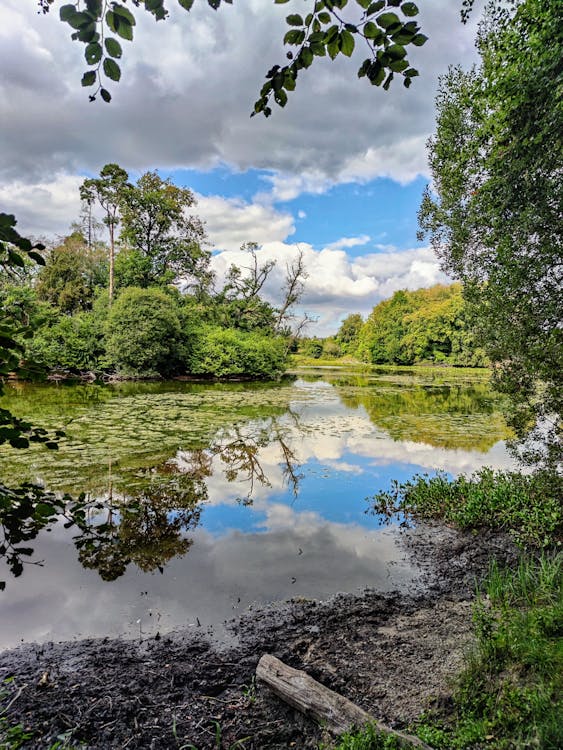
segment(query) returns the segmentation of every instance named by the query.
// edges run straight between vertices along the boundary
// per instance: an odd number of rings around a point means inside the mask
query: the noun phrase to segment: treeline
[[[25,261],[11,277],[0,282],[0,304],[10,317],[21,322],[24,359],[51,370],[138,377],[187,375],[227,378],[231,377],[272,378],[283,372],[294,341],[291,329],[292,309],[303,289],[304,270],[301,256],[287,268],[284,299],[277,308],[261,297],[262,289],[274,267],[273,261],[260,265],[257,255],[258,247],[251,243],[243,246],[249,256],[247,267],[231,267],[221,288],[217,290],[202,222],[187,212],[196,202],[190,190],[176,187],[153,172],[146,173],[134,184],[129,183],[127,173],[116,165],[106,165],[98,179],[86,179],[81,188],[84,212],[71,234],[45,252],[45,264],[39,269],[35,263]],[[104,212],[110,243],[103,243],[97,238],[104,225],[94,219],[93,208],[97,202]]]
[[[323,340],[315,338],[304,340],[300,346],[300,353],[313,358],[333,358],[347,356],[372,364],[386,364],[409,365],[420,363],[437,363],[455,366],[485,366],[487,362],[484,352],[477,344],[472,329],[469,309],[463,298],[460,283],[447,286],[439,285],[411,292],[398,290],[391,298],[380,303],[374,308],[365,323],[360,314],[351,314],[342,323],[336,335]]]

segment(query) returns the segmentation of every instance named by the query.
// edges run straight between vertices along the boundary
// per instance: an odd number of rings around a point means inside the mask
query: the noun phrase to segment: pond
[[[1,449],[0,470],[7,485],[28,481],[77,498],[74,517],[40,524],[18,548],[17,566],[4,547],[0,578],[7,585],[0,595],[0,648],[23,642],[120,635],[145,638],[185,625],[202,628],[220,623],[254,606],[293,597],[326,598],[338,592],[374,588],[382,591],[407,587],[417,578],[397,543],[397,530],[369,512],[368,496],[418,472],[471,472],[486,464],[503,469],[512,466],[503,442],[507,435],[497,402],[484,374],[467,371],[303,371],[276,384],[125,383],[114,385],[10,385],[1,405],[47,429],[64,428],[66,435],[56,452],[35,444],[28,450]]]

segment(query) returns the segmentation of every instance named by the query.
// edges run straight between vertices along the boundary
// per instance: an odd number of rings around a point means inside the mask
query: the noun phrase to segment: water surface
[[[63,427],[67,434],[56,454],[36,445],[27,451],[1,450],[0,469],[7,484],[30,480],[60,493],[84,494],[87,511],[81,528],[49,525],[25,546],[34,552],[24,555],[23,573],[16,579],[0,567],[6,590],[0,593],[1,646],[15,645],[22,640],[43,640],[121,634],[142,638],[188,624],[195,628],[218,623],[254,605],[296,596],[325,598],[339,591],[354,591],[369,586],[382,591],[409,586],[415,576],[396,542],[397,529],[383,528],[383,520],[367,512],[366,497],[417,472],[470,472],[485,464],[503,468],[511,465],[503,444],[506,432],[496,401],[484,377],[404,371],[400,373],[303,373],[298,379],[272,384],[209,385],[181,383],[41,386],[19,385],[10,389],[2,402],[16,414],[49,428]]]

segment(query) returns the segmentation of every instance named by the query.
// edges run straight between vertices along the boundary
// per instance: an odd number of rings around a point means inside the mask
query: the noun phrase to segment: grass
[[[391,491],[380,492],[373,497],[373,511],[390,517],[397,514],[422,520],[439,519],[465,530],[485,528],[508,531],[521,546],[546,547],[560,544],[563,533],[562,479],[550,472],[538,472],[528,475],[515,472],[494,471],[489,468],[484,468],[469,477],[462,475],[451,481],[443,472],[435,476],[417,475],[411,480],[404,483],[394,482]]]
[[[515,750],[560,750],[563,746],[563,596],[563,554],[559,552],[543,552],[539,557],[523,556],[515,569],[500,569],[496,563],[492,564],[487,578],[478,592],[473,614],[475,635],[475,646],[467,658],[465,668],[457,678],[453,696],[453,708],[447,713],[426,714],[410,730],[427,744],[440,750]],[[360,732],[352,732],[342,736],[333,750],[384,750],[401,746],[395,738],[385,736],[369,725]]]
[[[458,681],[454,696],[454,712],[450,717],[428,719],[418,727],[417,734],[426,742],[437,748],[465,749],[485,746],[491,750],[520,750],[526,748],[539,748],[543,750],[559,750],[563,745],[563,585],[563,554],[558,553],[543,553],[539,558],[523,557],[515,570],[502,570],[494,563],[478,596],[474,609],[476,644]]]

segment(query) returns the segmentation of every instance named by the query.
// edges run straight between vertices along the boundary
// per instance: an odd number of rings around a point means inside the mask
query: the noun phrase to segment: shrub
[[[133,375],[169,375],[179,370],[184,351],[185,339],[180,321],[178,304],[174,298],[164,291],[154,288],[144,289],[130,287],[123,290],[110,311],[106,326],[106,345],[108,361],[121,373]]]
[[[286,342],[282,337],[268,337],[255,333],[249,333],[233,329],[207,328],[198,336],[187,362],[189,371],[193,374],[220,377],[236,377],[273,378],[278,376],[284,371],[287,357]]]

